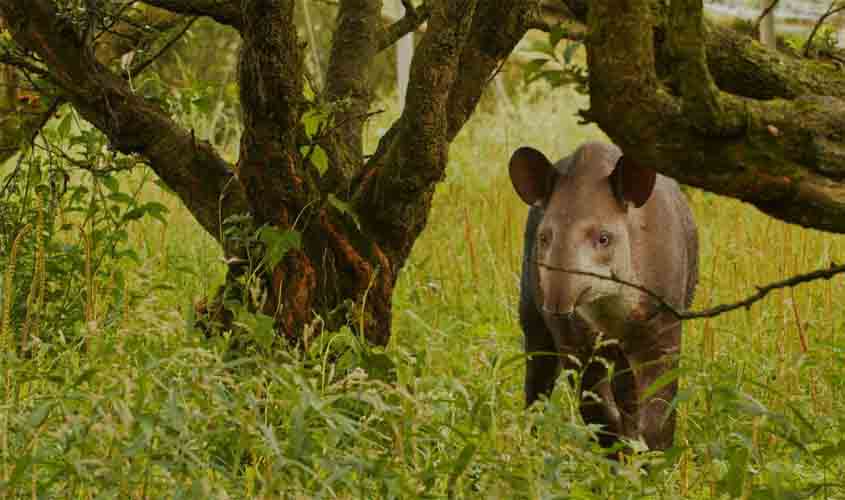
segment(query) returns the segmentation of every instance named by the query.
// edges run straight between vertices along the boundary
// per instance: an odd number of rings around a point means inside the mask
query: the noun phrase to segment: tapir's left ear
[[[656,171],[650,168],[642,166],[633,161],[629,160],[625,155],[619,158],[613,171],[608,178],[615,197],[624,205],[628,202],[633,203],[635,207],[639,208],[645,204],[651,195],[656,181]]]

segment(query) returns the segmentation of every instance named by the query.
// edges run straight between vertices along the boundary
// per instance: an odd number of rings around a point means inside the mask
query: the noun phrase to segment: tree
[[[224,246],[236,277],[246,252],[252,251],[228,239],[226,222],[247,213],[256,227],[269,227],[290,243],[284,256],[262,274],[267,296],[261,306],[287,338],[296,339],[318,313],[332,329],[353,318],[370,341],[382,345],[389,339],[392,291],[397,277],[426,221],[435,185],[444,175],[449,145],[473,111],[489,79],[525,33],[537,2],[460,0],[434,2],[415,8],[407,1],[405,17],[388,27],[381,24],[381,0],[340,0],[324,90],[312,98],[305,82],[304,47],[293,22],[295,0],[149,0],[144,3],[183,15],[208,16],[239,31],[242,41],[238,76],[244,128],[238,165],[228,165],[215,150],[175,123],[159,105],[133,92],[126,77],[109,68],[92,50],[91,42],[109,10],[122,7],[104,3],[51,0],[2,0],[0,14],[7,22],[20,62],[46,80],[87,120],[104,133],[119,152],[140,156],[179,197],[201,225]],[[374,55],[426,20],[428,26],[416,49],[405,111],[385,135],[373,155],[363,155],[362,132],[373,98],[367,69]]]
[[[143,158],[225,250],[233,284],[244,273],[243,262],[253,249],[234,237],[229,224],[246,213],[256,227],[271,228],[263,243],[283,242],[284,251],[260,275],[267,296],[260,306],[285,336],[296,341],[318,313],[330,330],[350,321],[373,343],[384,344],[389,340],[392,292],[398,275],[427,220],[434,187],[443,178],[449,145],[473,112],[486,85],[530,27],[544,27],[540,12],[553,12],[575,25],[566,35],[586,41],[591,106],[582,116],[597,123],[635,161],[649,164],[687,184],[748,201],[776,218],[833,231],[845,231],[844,155],[843,74],[832,64],[769,52],[750,38],[704,21],[701,0],[554,1],[524,0],[430,0],[417,6],[405,0],[405,17],[387,26],[381,21],[381,0],[340,0],[324,85],[314,96],[303,60],[306,48],[293,24],[295,0],[146,0],[142,3],[186,16],[207,16],[240,32],[242,44],[238,74],[244,128],[237,165],[230,165],[212,148],[175,123],[159,105],[132,91],[128,76],[111,69],[90,43],[109,12],[129,4],[63,0],[0,0],[0,13],[14,42],[3,59],[37,74],[82,115],[108,137],[116,150]],[[375,55],[427,21],[415,51],[405,109],[370,155],[363,151],[362,132],[373,98],[369,64]]]

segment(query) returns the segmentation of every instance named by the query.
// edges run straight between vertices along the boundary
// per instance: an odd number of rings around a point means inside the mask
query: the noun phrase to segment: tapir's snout
[[[574,308],[574,314],[584,321],[593,329],[604,333],[612,338],[621,338],[626,330],[626,327],[635,324],[648,322],[655,317],[656,309],[648,299],[632,297],[624,294],[612,294],[600,296],[580,303]]]

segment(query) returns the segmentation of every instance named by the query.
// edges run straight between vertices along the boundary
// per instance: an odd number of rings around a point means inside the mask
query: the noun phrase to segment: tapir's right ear
[[[550,161],[538,150],[528,147],[521,147],[514,152],[509,162],[509,173],[514,189],[522,200],[527,204],[531,205],[546,198],[553,187],[556,172]]]
[[[614,169],[609,178],[612,190],[617,199],[623,206],[628,202],[633,203],[635,207],[639,208],[645,204],[651,195],[656,182],[656,171],[630,160],[625,156],[621,156],[618,160]]]

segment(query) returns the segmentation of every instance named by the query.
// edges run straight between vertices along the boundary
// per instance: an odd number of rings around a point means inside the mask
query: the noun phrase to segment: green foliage
[[[587,87],[588,82],[586,66],[576,56],[578,51],[584,46],[581,41],[564,40],[567,28],[563,25],[558,25],[551,30],[545,40],[539,39],[532,42],[527,50],[533,59],[522,66],[526,85],[542,79],[553,87],[568,86],[573,86],[578,93],[585,94],[589,93]]]
[[[437,190],[429,223],[396,287],[393,340],[388,348],[370,347],[349,329],[317,337],[307,334],[302,351],[287,351],[273,344],[272,319],[253,308],[235,310],[236,331],[209,338],[195,331],[192,302],[220,283],[225,268],[220,250],[171,195],[149,180],[142,170],[111,172],[125,158],[111,154],[102,139],[72,118],[60,117],[46,135],[54,146],[74,144],[70,160],[39,148],[23,156],[0,203],[2,259],[24,222],[37,226],[36,193],[43,199],[48,291],[68,295],[69,326],[56,319],[50,335],[85,329],[85,342],[61,342],[46,334],[23,355],[0,352],[0,495],[14,498],[158,498],[569,498],[580,499],[749,498],[754,499],[845,498],[841,473],[845,468],[845,341],[842,334],[845,318],[837,302],[845,291],[841,279],[778,293],[747,311],[687,324],[679,380],[677,447],[660,454],[631,443],[636,452],[621,463],[609,460],[590,438],[598,429],[582,424],[573,391],[561,382],[548,400],[524,410],[522,388],[524,359],[516,310],[525,206],[512,192],[505,168],[514,148],[529,143],[557,159],[585,139],[601,138],[597,129],[576,126],[572,116],[585,100],[567,87],[552,90],[541,80],[516,97],[515,110],[477,114],[451,147],[448,177]],[[702,239],[701,279],[696,308],[733,300],[765,282],[842,259],[844,239],[775,222],[741,204],[689,190]],[[274,263],[299,244],[299,234],[255,227],[247,216],[226,220],[227,237],[247,248],[247,267],[253,271]],[[24,238],[15,275],[15,331],[19,332],[34,263],[34,232]],[[90,239],[97,306],[93,324],[86,323],[85,245],[78,228],[85,227]],[[390,108],[371,123],[375,131],[399,112]],[[229,349],[241,335],[252,340],[252,350]],[[221,148],[236,148],[237,138],[223,133]],[[120,290],[127,298],[118,309],[113,294]],[[197,113],[193,120],[211,120],[213,115]],[[343,213],[344,205],[326,200]]]
[[[103,136],[79,120],[74,112],[70,111],[46,129],[33,147],[22,152],[10,172],[4,176],[0,209],[0,267],[15,266],[15,272],[11,277],[13,294],[0,300],[9,302],[11,313],[9,327],[16,337],[13,343],[20,347],[29,342],[44,342],[58,348],[54,343],[78,342],[95,316],[106,325],[119,323],[130,306],[144,292],[127,287],[127,269],[140,263],[140,256],[129,243],[129,225],[146,217],[165,223],[169,208],[156,201],[141,201],[140,194],[150,180],[149,175],[141,176],[136,182],[126,183],[126,173],[136,168],[136,160],[110,152]],[[11,261],[12,244],[26,225],[34,228],[20,243],[15,262]]]

